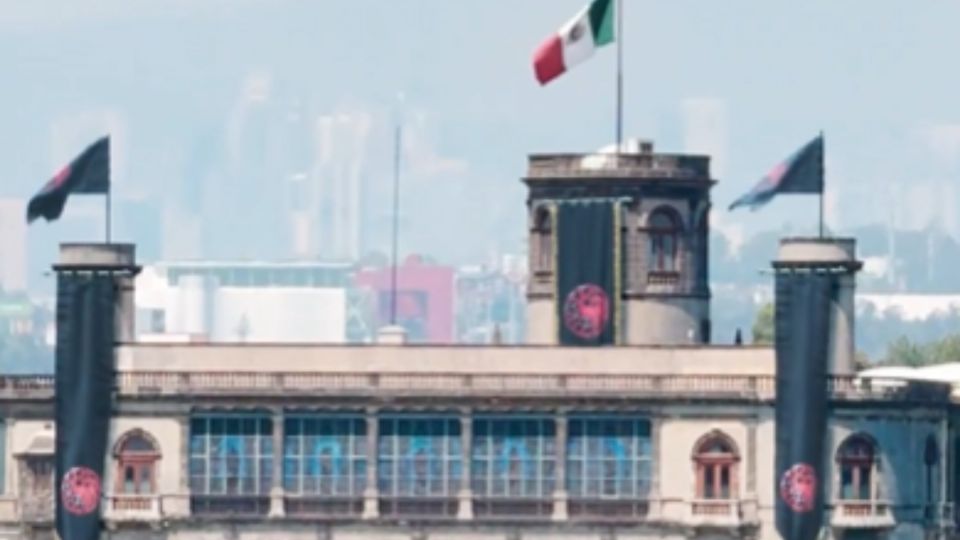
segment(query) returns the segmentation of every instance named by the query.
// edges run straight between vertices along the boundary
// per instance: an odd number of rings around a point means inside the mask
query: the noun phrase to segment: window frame
[[[149,496],[157,494],[157,464],[162,458],[159,445],[155,438],[144,430],[138,428],[125,432],[117,441],[114,448],[115,469],[116,475],[114,486],[115,494],[122,496]],[[127,445],[136,438],[142,439],[150,446],[151,450],[135,450],[127,449]],[[133,490],[129,491],[127,487],[127,470],[132,472]],[[149,483],[146,491],[142,491],[145,474]]]
[[[684,229],[681,218],[676,210],[669,206],[661,205],[651,211],[647,219],[645,230],[648,238],[649,245],[647,254],[648,258],[648,269],[650,273],[672,275],[680,273],[680,243]],[[659,217],[663,217],[670,222],[668,226],[657,222]]]
[[[286,496],[320,498],[360,499],[366,487],[366,477],[369,466],[367,452],[367,427],[365,415],[358,413],[298,413],[285,414],[283,421],[282,472],[282,485]],[[324,473],[324,450],[338,451],[340,455],[331,455],[328,459],[332,472]],[[308,446],[312,441],[313,445],[308,451]],[[340,474],[335,473],[337,469],[341,470]]]
[[[531,229],[533,239],[535,244],[531,250],[535,257],[532,263],[532,271],[536,274],[549,274],[553,272],[554,260],[555,255],[554,250],[555,242],[554,211],[549,205],[539,205],[534,211],[533,225]]]
[[[837,471],[837,499],[845,503],[871,503],[879,500],[880,490],[880,466],[881,458],[880,449],[875,440],[865,433],[854,433],[845,438],[837,448],[835,455],[835,460]],[[869,454],[845,453],[850,450],[865,448],[869,450]],[[850,496],[846,496],[848,492],[848,483]],[[849,472],[849,483],[846,479]]]
[[[557,433],[555,419],[548,415],[482,414],[474,417],[472,423],[472,441],[470,486],[476,500],[551,500],[556,488],[557,447]],[[536,448],[530,458],[518,458],[516,462],[523,471],[532,469],[532,478],[524,476],[522,471],[518,479],[512,472],[515,461],[511,454],[514,450],[528,452],[531,448],[523,448],[530,438],[536,441]],[[502,461],[502,456],[505,452],[509,455],[506,474],[498,474],[498,461]],[[533,435],[528,435],[527,428],[531,422],[538,426]]]
[[[739,450],[734,440],[727,434],[717,429],[704,435],[695,443],[692,456],[696,481],[695,493],[697,500],[710,501],[726,501],[737,500],[739,496],[739,464],[741,459]],[[718,443],[726,448],[726,452],[713,452],[708,449]],[[726,485],[723,484],[724,472],[726,476]]]
[[[567,419],[567,437],[565,453],[566,490],[571,500],[635,501],[648,499],[651,494],[654,464],[653,459],[652,423],[647,417],[610,414],[570,414]],[[609,456],[609,443],[614,440],[623,447],[623,438],[627,439],[627,457],[622,464]],[[630,433],[608,433],[606,429],[612,427],[616,431],[628,424]],[[596,485],[598,479],[599,483],[598,489],[591,489],[591,484]],[[612,477],[607,466],[614,466]],[[620,467],[628,467],[623,472]]]

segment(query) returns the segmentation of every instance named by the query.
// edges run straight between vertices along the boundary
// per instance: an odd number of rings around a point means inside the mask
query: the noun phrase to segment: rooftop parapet
[[[618,178],[672,179],[709,182],[709,157],[689,155],[644,153],[632,154],[592,153],[569,153],[567,154],[534,154],[529,157],[527,180],[549,179]]]

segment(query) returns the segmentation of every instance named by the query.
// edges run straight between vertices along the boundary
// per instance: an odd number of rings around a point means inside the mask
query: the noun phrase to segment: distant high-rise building
[[[18,291],[25,290],[27,286],[26,280],[27,258],[26,240],[27,232],[25,220],[25,200],[16,198],[0,199],[0,290],[11,291]]]
[[[310,236],[305,242],[313,253],[323,259],[338,260],[354,260],[359,257],[361,250],[361,212],[363,191],[362,187],[367,146],[372,122],[370,116],[364,113],[339,113],[321,117],[316,120],[315,158],[305,195],[303,207],[298,210],[309,225],[304,225]]]
[[[682,105],[683,125],[684,151],[690,153],[711,155],[711,166],[714,176],[721,178],[725,175],[728,147],[727,109],[723,100],[712,98],[694,98],[685,100]]]

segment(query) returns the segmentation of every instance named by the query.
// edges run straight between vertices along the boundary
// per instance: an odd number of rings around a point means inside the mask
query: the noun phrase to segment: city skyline
[[[118,236],[140,242],[164,258],[229,257],[260,258],[292,257],[305,252],[302,222],[289,217],[290,178],[312,158],[282,156],[270,149],[297,137],[281,126],[292,108],[299,107],[307,122],[344,113],[370,119],[356,182],[364,184],[358,228],[347,254],[388,247],[390,165],[397,91],[406,94],[400,251],[427,253],[453,263],[472,262],[495,252],[520,251],[522,159],[530,151],[590,151],[607,145],[613,137],[613,54],[606,51],[547,89],[536,86],[529,62],[533,47],[580,4],[579,0],[531,1],[504,19],[505,1],[456,6],[425,0],[402,7],[370,0],[341,5],[248,0],[240,3],[176,1],[161,11],[147,4],[92,0],[81,14],[57,1],[10,7],[0,17],[0,26],[9,30],[0,40],[13,70],[22,74],[2,91],[16,106],[10,123],[0,128],[0,154],[11,166],[0,196],[27,198],[81,142],[108,128],[116,140],[115,184],[118,212],[127,200],[159,217],[148,235],[116,219]],[[734,7],[625,3],[626,135],[653,139],[659,151],[709,152],[719,183],[713,195],[715,209],[723,207],[769,168],[821,128],[827,135],[827,220],[835,231],[875,222],[915,229],[934,225],[960,238],[955,182],[960,164],[960,123],[948,88],[958,87],[957,73],[939,68],[944,53],[957,38],[944,21],[955,19],[958,6],[938,5],[903,13],[893,1],[875,2],[870,10],[822,1],[789,7],[771,7],[755,0],[739,0]],[[103,224],[99,200],[70,202],[64,222],[30,228],[31,279],[52,263],[54,251],[35,245],[98,238]],[[813,228],[816,202],[800,196],[758,214],[714,212],[715,227],[736,245],[761,230]],[[238,106],[251,79],[263,81],[265,116],[257,127],[240,122]],[[266,155],[235,151],[238,128]],[[216,227],[202,219],[210,211],[245,220]],[[318,21],[355,20],[354,29],[331,24],[316,32]],[[54,30],[61,39],[52,42],[36,36]],[[109,68],[88,59],[108,58]],[[395,25],[409,14],[409,25]]]

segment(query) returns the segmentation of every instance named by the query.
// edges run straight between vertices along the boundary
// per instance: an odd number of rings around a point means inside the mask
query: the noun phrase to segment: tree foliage
[[[954,333],[940,339],[925,343],[914,342],[905,336],[901,336],[889,344],[886,354],[881,364],[916,367],[940,364],[952,362],[960,362],[960,334]]]
[[[772,303],[767,303],[759,310],[752,328],[753,343],[760,345],[769,345],[774,343],[774,307]]]

